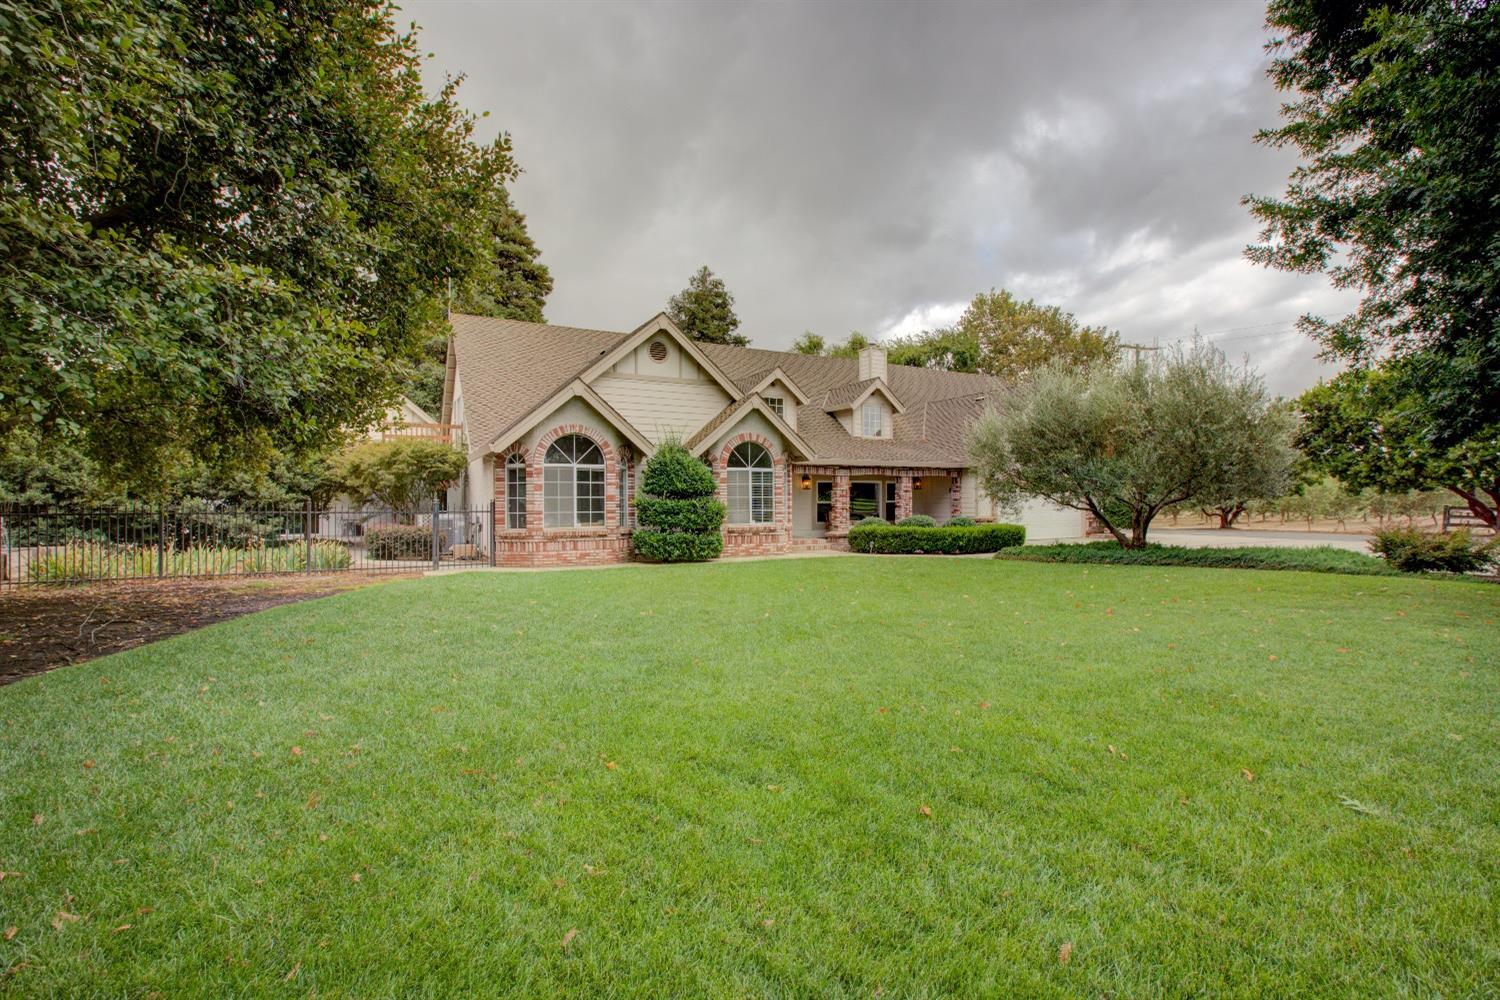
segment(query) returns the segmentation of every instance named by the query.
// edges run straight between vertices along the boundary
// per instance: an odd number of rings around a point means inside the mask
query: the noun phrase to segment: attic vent
[[[666,361],[668,356],[668,350],[667,345],[662,341],[658,340],[652,342],[649,348],[649,356],[654,362],[661,363]]]

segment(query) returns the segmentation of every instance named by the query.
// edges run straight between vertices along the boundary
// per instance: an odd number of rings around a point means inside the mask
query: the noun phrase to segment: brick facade
[[[538,567],[598,565],[624,561],[630,557],[629,525],[620,525],[620,503],[629,501],[619,495],[621,463],[626,467],[627,490],[632,479],[630,456],[621,454],[592,427],[576,424],[562,424],[546,432],[529,451],[518,445],[494,456],[496,565],[511,567]],[[604,458],[604,525],[572,528],[547,528],[544,523],[544,462],[547,449],[553,442],[568,434],[577,434],[597,444]],[[526,525],[522,529],[507,528],[506,459],[518,452],[526,455]]]
[[[725,523],[721,530],[724,540],[724,556],[771,555],[789,551],[792,538],[791,469],[786,458],[771,441],[759,434],[741,433],[726,440],[709,462],[717,482],[717,498],[727,506],[728,458],[733,449],[746,442],[758,443],[771,454],[773,461],[773,521],[767,524],[736,525]]]

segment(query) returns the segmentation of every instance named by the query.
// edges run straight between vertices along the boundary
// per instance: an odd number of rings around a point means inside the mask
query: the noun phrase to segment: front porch
[[[852,524],[866,517],[880,517],[893,522],[915,514],[924,514],[942,522],[962,512],[962,470],[868,466],[864,467],[797,465],[792,466],[793,491],[792,524],[794,539],[843,538]]]

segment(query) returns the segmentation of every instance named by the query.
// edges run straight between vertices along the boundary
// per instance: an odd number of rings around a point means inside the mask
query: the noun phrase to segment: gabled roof
[[[777,366],[765,372],[757,373],[745,378],[736,379],[736,384],[745,392],[760,394],[771,385],[779,380],[792,394],[799,405],[809,403],[809,398],[784,371],[781,367]]]
[[[734,399],[740,394],[738,386],[719,366],[700,350],[697,344],[684,334],[666,313],[662,312],[638,327],[581,373],[580,377],[587,383],[606,371],[641,344],[659,333],[665,333]]]
[[[905,408],[891,391],[888,385],[881,378],[872,378],[831,389],[825,396],[821,407],[826,411],[835,412],[854,409],[872,394],[878,392],[890,402],[895,412],[901,413]]]
[[[542,400],[520,419],[498,432],[488,444],[488,451],[499,451],[523,436],[565,403],[574,398],[582,398],[643,453],[650,453],[654,448],[647,438],[586,383],[579,378],[572,380],[557,392]]]
[[[804,439],[770,408],[758,394],[751,394],[729,404],[689,438],[683,445],[690,451],[697,451],[700,447],[711,443],[722,428],[731,427],[746,413],[752,410],[760,412],[795,450],[805,458],[813,458],[814,452]]]

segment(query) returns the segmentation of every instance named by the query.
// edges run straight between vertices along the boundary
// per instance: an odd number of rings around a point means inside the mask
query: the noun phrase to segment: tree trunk
[[[1493,491],[1488,489],[1484,490],[1495,502],[1495,506],[1488,505],[1478,494],[1456,487],[1447,488],[1464,500],[1472,513],[1482,521],[1493,531],[1500,530],[1500,511],[1496,511],[1500,504],[1500,485]]]
[[[1237,520],[1245,512],[1245,507],[1242,503],[1231,506],[1220,506],[1214,509],[1219,521],[1218,526],[1220,530],[1226,530],[1232,528]]]

